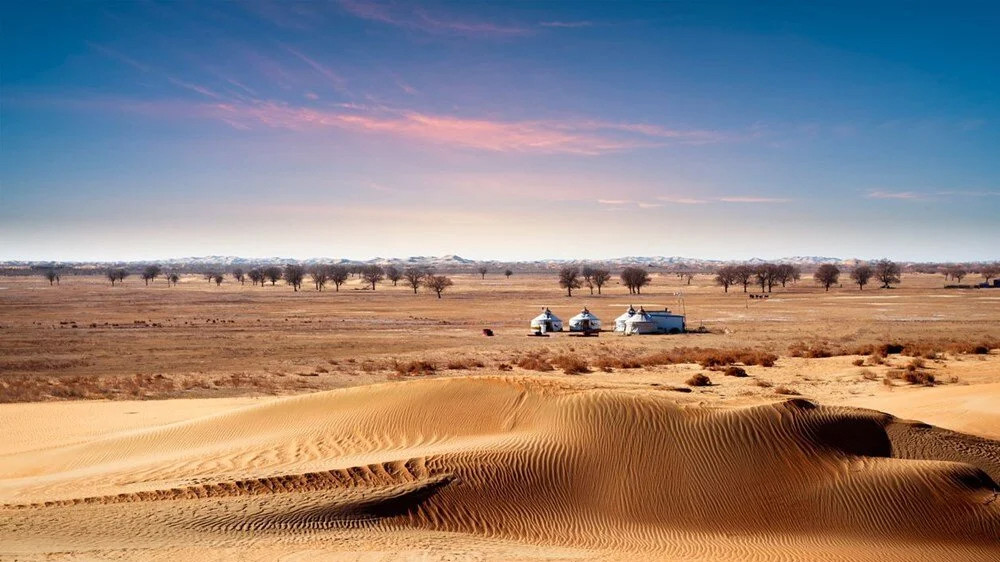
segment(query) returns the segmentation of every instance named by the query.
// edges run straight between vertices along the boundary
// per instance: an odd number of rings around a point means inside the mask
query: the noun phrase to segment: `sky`
[[[519,260],[663,255],[722,259],[775,258],[798,255],[937,261],[1000,259],[1000,9],[996,2],[489,2],[390,2],[335,0],[323,2],[0,2],[0,260],[140,260],[211,255],[368,258],[455,254],[472,259]]]

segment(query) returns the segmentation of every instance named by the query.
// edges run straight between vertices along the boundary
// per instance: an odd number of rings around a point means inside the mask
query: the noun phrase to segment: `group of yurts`
[[[685,332],[685,316],[671,313],[667,308],[662,311],[646,311],[642,306],[638,310],[630,305],[628,309],[614,321],[614,331],[627,335],[636,334],[675,334]],[[586,334],[593,334],[601,331],[601,320],[585,307],[581,312],[569,319],[568,328],[570,332],[580,332]],[[563,332],[563,322],[546,307],[541,314],[531,320],[530,326],[533,335],[544,335],[550,332]]]

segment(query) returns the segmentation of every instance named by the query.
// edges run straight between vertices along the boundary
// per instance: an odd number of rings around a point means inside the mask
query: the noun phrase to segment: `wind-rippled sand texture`
[[[996,560],[1000,555],[1000,442],[902,420],[872,410],[821,406],[800,398],[739,408],[676,403],[670,390],[643,390],[537,377],[483,377],[427,380],[369,386],[279,399],[189,421],[123,431],[78,444],[24,448],[0,456],[0,551],[6,557],[38,557],[59,554],[101,558],[216,557],[230,548],[242,558],[269,558],[294,552],[333,555],[384,549],[385,558],[410,558],[414,549],[481,558],[618,557],[645,550],[657,558],[767,559]]]

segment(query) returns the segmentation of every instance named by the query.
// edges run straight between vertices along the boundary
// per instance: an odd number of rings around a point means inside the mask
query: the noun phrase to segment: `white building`
[[[572,317],[569,321],[569,331],[574,332],[580,332],[599,331],[601,327],[601,322],[599,318],[595,316],[585,307],[578,315]]]
[[[637,312],[631,305],[628,310],[615,320],[615,331],[627,334],[652,334],[656,333],[663,334],[667,333],[672,334],[683,333],[685,329],[685,316],[674,314],[667,309],[660,311],[647,312],[641,307]]]
[[[542,313],[538,316],[531,320],[530,326],[532,331],[541,333],[556,332],[562,331],[563,327],[562,321],[558,317],[553,314],[549,308],[544,308]]]

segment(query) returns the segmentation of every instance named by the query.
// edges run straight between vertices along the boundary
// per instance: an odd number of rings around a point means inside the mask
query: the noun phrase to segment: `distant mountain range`
[[[115,266],[120,267],[139,266],[155,262],[167,269],[192,271],[196,270],[244,268],[275,264],[297,264],[301,265],[336,264],[354,265],[369,264],[408,266],[427,266],[442,270],[461,270],[470,269],[480,264],[486,264],[492,268],[509,267],[537,270],[553,269],[567,265],[604,264],[615,267],[632,265],[657,268],[676,269],[686,268],[703,269],[727,263],[786,263],[808,267],[828,263],[851,266],[862,260],[819,256],[794,256],[771,260],[756,258],[745,260],[717,260],[672,256],[630,256],[607,259],[552,259],[508,262],[496,260],[473,260],[454,255],[438,256],[413,256],[405,258],[389,258],[377,257],[367,260],[354,260],[343,258],[318,258],[298,259],[282,257],[256,258],[247,258],[236,256],[208,256],[176,258],[160,260],[142,260],[119,262],[89,262],[17,261],[1,261],[0,268],[21,268],[63,266],[83,269]]]

